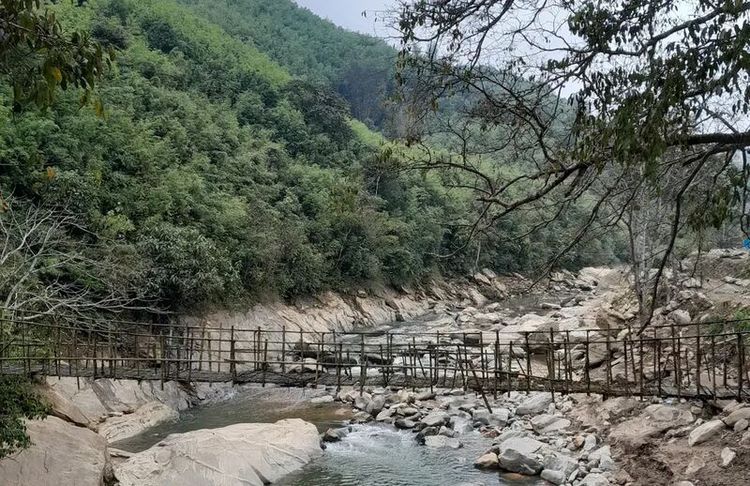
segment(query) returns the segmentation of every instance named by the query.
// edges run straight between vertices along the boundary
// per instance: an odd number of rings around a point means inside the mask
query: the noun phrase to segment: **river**
[[[286,477],[276,484],[287,486],[334,486],[338,485],[389,486],[404,485],[427,486],[541,484],[537,481],[531,481],[478,470],[473,467],[473,462],[492,442],[475,431],[459,437],[464,446],[459,449],[435,449],[417,445],[413,432],[397,430],[390,425],[376,424],[352,425],[352,432],[340,442],[327,445],[324,454],[297,472]],[[338,403],[312,405],[304,396],[309,390],[296,389],[251,387],[243,390],[227,400],[205,405],[183,412],[178,421],[159,425],[131,438],[112,444],[114,448],[135,452],[149,448],[169,434],[246,422],[273,422],[280,419],[296,417],[314,423],[320,431],[342,426],[351,414],[351,409]]]
[[[457,450],[446,448],[438,449],[417,445],[414,432],[397,430],[392,425],[372,424],[353,425],[351,433],[338,443],[328,444],[323,455],[300,470],[284,478],[276,484],[287,486],[394,486],[398,485],[427,486],[542,484],[547,482],[515,475],[502,475],[495,471],[481,471],[473,467],[473,461],[491,445],[491,440],[483,437],[476,431],[459,436],[463,447]],[[271,422],[286,418],[300,418],[316,425],[321,433],[330,427],[342,427],[351,415],[351,408],[340,403],[312,404],[306,399],[315,391],[295,388],[277,388],[245,387],[228,399],[200,406],[182,413],[178,421],[159,425],[137,436],[112,444],[116,448],[134,452],[149,448],[170,434],[208,428],[216,428],[236,423]],[[432,323],[430,317],[425,318],[406,323],[392,323],[369,331],[406,330],[429,330]],[[508,310],[512,313],[529,310],[538,304],[537,300],[525,296],[514,301]]]

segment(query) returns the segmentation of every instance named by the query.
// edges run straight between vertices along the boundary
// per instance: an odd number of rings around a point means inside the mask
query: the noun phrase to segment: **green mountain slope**
[[[380,39],[344,30],[298,6],[291,0],[178,0],[197,14],[220,26],[227,32],[264,52],[295,76],[317,83],[326,83],[336,90],[350,105],[352,114],[372,127],[384,128],[388,111],[388,98],[394,89],[394,65],[397,55],[396,50]]]
[[[333,93],[296,79],[258,50],[173,1],[110,0],[89,2],[85,8],[76,8],[64,2],[58,8],[67,25],[90,29],[98,39],[119,49],[116,71],[99,88],[108,116],[101,120],[88,108],[79,109],[77,92],[65,93],[50,112],[11,114],[7,92],[0,115],[0,155],[4,169],[0,175],[2,194],[13,194],[18,205],[26,201],[66,208],[74,213],[88,232],[70,237],[92,247],[92,258],[99,252],[122,255],[128,271],[116,281],[96,285],[145,285],[162,304],[174,307],[192,307],[267,294],[288,296],[375,282],[408,282],[435,269],[431,253],[439,250],[445,230],[438,223],[454,205],[439,185],[421,177],[400,175],[395,159],[379,157],[378,137],[350,119],[344,103]],[[74,286],[89,285],[67,268]],[[39,286],[47,276],[39,275]]]
[[[508,220],[496,233],[446,259],[436,256],[453,252],[460,244],[456,234],[472,220],[472,201],[464,187],[472,183],[404,169],[404,148],[391,144],[350,115],[348,104],[335,92],[349,68],[358,63],[366,69],[391,69],[384,60],[392,53],[383,43],[338,29],[285,1],[92,0],[79,7],[68,1],[55,6],[65,26],[90,31],[97,40],[118,50],[116,67],[97,88],[107,114],[103,119],[79,103],[80,92],[65,91],[50,110],[13,113],[8,83],[0,83],[0,219],[9,235],[34,224],[34,207],[52,212],[38,227],[55,237],[39,259],[39,247],[30,245],[0,269],[0,299],[21,306],[75,299],[126,302],[123,308],[158,307],[195,310],[212,305],[240,305],[266,297],[291,297],[332,289],[416,282],[433,273],[466,272],[481,264],[508,271],[526,270],[554,252],[560,231],[570,232],[566,222],[550,229],[549,240],[514,239],[512,235],[529,228],[528,220]],[[569,264],[578,265],[600,260],[609,251],[606,247]],[[360,93],[369,93],[368,84],[351,81]],[[19,301],[19,288],[31,299]]]

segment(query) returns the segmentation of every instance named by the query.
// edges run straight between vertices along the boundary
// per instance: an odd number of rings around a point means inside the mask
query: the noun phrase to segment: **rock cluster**
[[[572,421],[564,415],[571,407],[571,398],[559,397],[554,401],[551,394],[533,392],[529,395],[514,392],[494,400],[488,396],[492,411],[487,409],[481,398],[461,390],[439,390],[435,393],[380,388],[363,391],[349,388],[339,392],[334,398],[339,401],[350,404],[355,411],[352,423],[376,421],[414,432],[416,441],[428,447],[441,448],[460,448],[466,434],[479,432],[488,442],[488,449],[474,462],[477,468],[498,470],[530,476],[538,476],[554,484],[597,485],[614,483],[617,470],[610,447],[601,443],[600,437],[592,433],[577,433]],[[349,431],[348,427],[337,429],[330,429],[321,436],[324,441],[337,441],[343,439]]]

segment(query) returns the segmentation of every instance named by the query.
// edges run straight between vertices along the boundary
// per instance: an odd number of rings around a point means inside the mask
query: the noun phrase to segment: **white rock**
[[[741,432],[748,428],[748,427],[750,423],[748,420],[743,418],[735,422],[733,429],[736,432]]]
[[[676,324],[681,325],[686,325],[691,322],[691,318],[690,314],[685,310],[679,309],[671,312],[669,316]]]
[[[536,433],[541,434],[556,433],[566,429],[571,425],[571,421],[562,417],[546,414],[540,414],[531,419],[531,425]]]
[[[725,467],[729,466],[736,456],[736,452],[728,447],[724,447],[720,453],[721,461],[721,467]]]
[[[732,427],[740,420],[750,420],[750,407],[745,407],[734,410],[730,413],[723,421],[727,426]]]
[[[593,434],[588,434],[585,438],[585,440],[583,446],[583,450],[585,451],[589,451],[593,450],[596,446],[598,442],[596,436]]]
[[[310,403],[315,404],[320,404],[331,403],[334,401],[334,397],[330,395],[323,395],[325,396],[315,397],[310,400]]]
[[[285,419],[272,424],[236,424],[221,428],[200,430],[171,435],[150,449],[136,454],[115,468],[115,474],[121,486],[262,486],[298,469],[315,457],[321,454],[318,432],[315,426],[300,419]]]
[[[517,415],[525,415],[536,414],[544,412],[553,401],[551,393],[541,392],[543,393],[537,393],[526,399],[517,407],[516,412]]]
[[[541,473],[541,478],[553,484],[558,485],[565,483],[566,477],[562,471],[558,471],[550,469],[544,469]]]
[[[463,445],[458,439],[445,436],[441,435],[434,435],[425,437],[425,445],[432,448],[446,448],[457,449],[462,447]]]
[[[583,480],[579,483],[579,486],[608,486],[611,484],[604,475],[597,473],[590,473],[583,478]]]
[[[365,411],[369,413],[374,416],[378,415],[383,409],[385,405],[386,401],[385,397],[382,395],[377,395],[372,398],[366,406]]]
[[[557,452],[545,455],[543,462],[545,470],[552,470],[561,472],[563,477],[566,478],[578,468],[578,461],[573,457],[562,453]]]
[[[498,456],[501,468],[509,471],[527,475],[535,475],[539,473],[543,466],[536,456],[536,452],[542,448],[544,444],[534,439],[522,437],[508,439],[502,442],[499,447],[500,452]]]
[[[165,422],[173,421],[179,418],[178,412],[164,404],[157,402],[152,402],[138,408],[134,413],[111,417],[99,425],[99,434],[106,438],[108,442],[115,442],[138,434],[147,429]]]
[[[53,485],[100,486],[103,482],[103,473],[107,459],[105,439],[89,429],[73,425],[58,418],[50,416],[43,420],[32,420],[27,423],[27,431],[32,442],[31,447],[0,460],[0,482],[4,485],[42,486]]]
[[[688,476],[692,476],[703,468],[706,464],[704,460],[698,455],[692,457],[686,469],[685,474]]]
[[[691,446],[697,445],[710,439],[721,431],[725,425],[721,420],[712,420],[694,429],[690,434],[688,438],[688,444]]]
[[[427,426],[439,426],[449,422],[450,416],[446,412],[440,411],[433,411],[421,419],[421,422]]]
[[[451,416],[451,423],[452,429],[456,432],[460,434],[468,433],[474,430],[470,419],[462,416]]]
[[[68,422],[84,427],[91,425],[91,420],[66,396],[58,390],[52,388],[48,388],[42,391],[51,410],[51,414]]]
[[[589,459],[597,460],[599,469],[606,471],[611,471],[615,469],[615,464],[611,456],[610,446],[606,445],[589,454]]]
[[[497,454],[490,452],[481,456],[474,461],[474,466],[481,469],[495,469],[499,468],[499,462]]]
[[[376,421],[383,422],[389,420],[392,416],[394,412],[395,411],[391,408],[392,409],[385,409],[380,412],[376,417],[375,419]]]
[[[506,409],[499,408],[494,410],[491,414],[486,410],[477,409],[472,411],[472,417],[475,422],[478,422],[484,425],[499,426],[504,426],[508,421],[510,412]]]

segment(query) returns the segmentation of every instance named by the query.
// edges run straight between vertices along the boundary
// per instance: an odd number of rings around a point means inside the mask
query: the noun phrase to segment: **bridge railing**
[[[561,330],[552,328],[517,332],[504,328],[477,330],[452,329],[410,333],[408,327],[388,331],[314,332],[288,328],[272,329],[193,325],[177,321],[152,323],[115,320],[93,320],[62,315],[31,319],[25,313],[0,311],[0,374],[40,374],[60,376],[123,378],[159,380],[259,382],[295,386],[315,384],[338,385],[472,388],[495,395],[513,390],[544,390],[556,393],[588,392],[614,395],[750,399],[750,367],[746,358],[750,335],[746,320],[723,321],[653,326],[640,333],[628,327]]]

